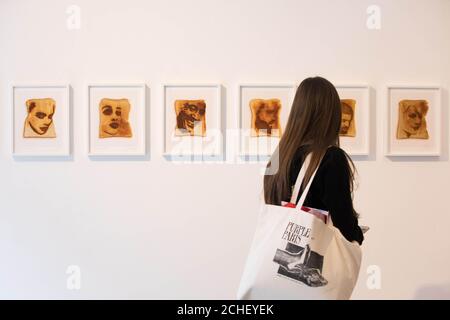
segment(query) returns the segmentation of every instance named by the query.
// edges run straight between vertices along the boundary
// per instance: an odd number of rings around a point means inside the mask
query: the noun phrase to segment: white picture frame
[[[147,153],[147,131],[146,124],[147,110],[146,91],[147,87],[145,83],[132,83],[122,84],[100,83],[90,83],[86,85],[88,126],[88,156],[92,158],[123,157],[144,157]],[[131,104],[128,122],[131,128],[132,137],[121,137],[99,138],[99,123],[100,119],[99,108],[99,104],[102,98],[119,99],[128,99]]]
[[[260,84],[250,83],[238,84],[239,125],[238,123],[239,133],[239,157],[250,158],[256,157],[265,161],[275,150],[278,144],[280,137],[270,136],[259,136],[257,137],[251,136],[251,119],[250,100],[259,98],[264,99],[270,99],[275,98],[280,100],[282,107],[280,113],[280,118],[281,134],[283,134],[289,115],[296,92],[297,86],[289,83],[266,83]]]
[[[71,157],[72,147],[72,115],[70,91],[70,85],[66,84],[12,84],[11,89],[12,125],[12,155],[16,158],[31,158],[35,157],[58,158]],[[37,136],[33,138],[29,137],[24,137],[25,133],[26,119],[28,115],[28,109],[26,105],[26,100],[31,99],[43,99],[50,98],[55,101],[55,111],[52,117],[52,123],[49,130],[54,130],[54,136],[49,138]]]
[[[163,156],[172,160],[183,159],[187,157],[201,157],[204,159],[212,158],[214,159],[223,156],[222,107],[222,84],[202,83],[204,84],[163,84],[162,88],[163,94],[163,109],[164,118],[163,125],[164,135]],[[177,136],[175,132],[177,117],[175,111],[175,100],[205,100],[206,106],[205,116],[206,132],[206,136]]]
[[[387,85],[386,90],[387,101],[384,142],[385,140],[385,155],[388,157],[438,157],[441,155],[442,143],[442,98],[441,87],[433,85]],[[397,139],[397,129],[399,118],[399,102],[404,99],[411,100],[427,100],[429,108],[425,117],[428,139]]]
[[[366,84],[341,84],[335,86],[341,100],[348,99],[352,99],[356,102],[353,121],[354,121],[355,135],[354,137],[339,135],[340,142],[340,147],[351,156],[370,156],[370,143],[371,139],[370,135],[371,129],[371,118],[372,110],[370,96],[370,87]]]

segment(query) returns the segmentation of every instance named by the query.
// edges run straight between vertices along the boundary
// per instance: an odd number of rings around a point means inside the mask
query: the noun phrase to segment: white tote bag
[[[267,205],[262,201],[257,227],[241,280],[237,295],[237,299],[349,299],[356,284],[360,268],[362,253],[358,243],[346,240],[338,229],[334,227],[329,216],[326,223],[312,214],[301,209],[318,169],[317,167],[301,196],[295,208],[284,207],[275,205]],[[306,158],[297,178],[292,194],[291,203],[295,203],[311,157],[310,153]]]

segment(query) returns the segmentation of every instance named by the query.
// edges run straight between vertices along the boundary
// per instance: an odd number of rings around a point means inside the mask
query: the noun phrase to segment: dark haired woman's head
[[[338,145],[341,119],[341,108],[339,95],[331,82],[321,77],[316,77],[303,80],[297,90],[283,137],[280,142],[282,147],[292,145],[297,147],[301,145],[311,145],[311,147],[322,148],[332,145]]]
[[[321,77],[312,77],[303,80],[297,90],[290,113],[287,124],[276,151],[272,156],[264,180],[264,193],[266,203],[279,205],[284,200],[288,198],[291,193],[291,187],[289,181],[289,173],[294,155],[300,147],[304,147],[305,155],[312,151],[312,159],[305,176],[305,182],[309,181],[312,174],[329,146],[339,146],[339,135],[341,123],[341,105],[339,96],[336,89],[332,83]],[[353,182],[353,169],[349,179]],[[349,162],[353,165],[349,158]]]

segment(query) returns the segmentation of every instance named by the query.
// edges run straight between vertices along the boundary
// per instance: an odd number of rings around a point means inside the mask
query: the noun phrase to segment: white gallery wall
[[[46,0],[36,1],[0,0],[0,298],[207,298],[234,298],[255,226],[262,183],[261,165],[240,163],[235,158],[237,138],[227,138],[227,162],[196,164],[171,163],[163,157],[163,83],[221,83],[224,89],[225,124],[229,128],[238,128],[238,84],[243,83],[298,83],[307,76],[322,75],[337,84],[369,84],[372,88],[372,156],[355,159],[359,175],[354,205],[361,215],[361,223],[371,227],[363,247],[364,256],[359,282],[352,298],[361,299],[450,298],[450,182],[448,93],[450,86],[450,0],[319,0],[311,1],[289,0],[191,0],[116,1]],[[87,157],[88,130],[86,86],[90,83],[131,83],[148,84],[149,130],[149,158],[137,160],[94,160]],[[73,123],[73,158],[62,161],[47,159],[38,161],[14,159],[11,154],[11,89],[12,84],[70,84],[72,88]],[[385,158],[383,137],[387,100],[385,86],[390,84],[439,85],[443,88],[443,150],[441,158]],[[381,11],[381,28],[375,31],[367,27],[367,7],[377,4]],[[81,290],[68,290],[66,269],[74,264],[81,272]],[[80,29],[72,29],[71,11],[65,12],[73,4],[81,13]]]

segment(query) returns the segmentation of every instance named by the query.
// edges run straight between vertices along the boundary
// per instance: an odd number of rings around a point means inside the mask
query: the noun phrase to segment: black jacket
[[[342,234],[347,240],[351,241],[355,240],[361,244],[364,238],[362,231],[358,225],[358,220],[354,210],[350,190],[348,161],[342,149],[335,147],[329,147],[323,158],[305,201],[304,206],[311,207],[328,211],[332,219],[334,226],[340,230]],[[294,185],[301,167],[304,157],[304,147],[300,147],[296,152],[290,170],[290,186]],[[297,203],[300,197],[300,194],[298,195]],[[291,199],[285,199],[286,202]]]

